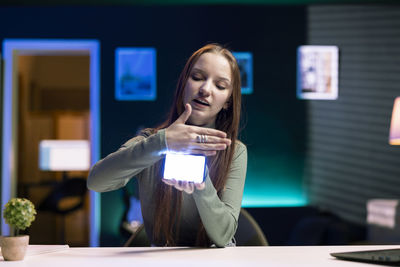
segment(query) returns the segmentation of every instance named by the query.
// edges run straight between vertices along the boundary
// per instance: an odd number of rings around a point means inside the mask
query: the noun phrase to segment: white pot
[[[1,236],[0,238],[1,252],[5,261],[16,261],[23,260],[26,253],[29,242],[29,236],[27,235],[22,235],[18,236],[12,236],[14,237],[6,236]]]

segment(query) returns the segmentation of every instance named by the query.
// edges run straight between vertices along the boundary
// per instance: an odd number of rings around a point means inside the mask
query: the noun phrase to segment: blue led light
[[[13,112],[13,98],[15,98],[13,90],[13,57],[17,54],[30,54],[41,53],[45,51],[56,51],[60,54],[66,51],[80,53],[85,50],[90,56],[90,134],[91,148],[91,165],[98,161],[100,157],[100,74],[100,45],[98,40],[75,40],[53,39],[6,39],[3,41],[4,73],[3,120],[2,157],[2,187],[1,204],[2,208],[11,197],[16,195],[16,189],[14,184],[11,170],[13,162],[15,162],[15,147],[14,142],[16,134],[13,130],[13,119],[16,115]],[[100,221],[100,195],[94,192],[90,192],[90,246],[99,246]],[[3,220],[1,225],[2,235],[9,235],[10,231],[9,227]]]
[[[308,204],[308,201],[301,176],[298,175],[296,171],[285,171],[284,167],[278,164],[272,165],[276,168],[271,168],[267,170],[254,170],[253,166],[250,164],[247,174],[242,203],[242,207],[273,207],[304,206]],[[256,161],[258,167],[261,164],[260,161]]]
[[[279,197],[279,196],[275,197],[271,196],[272,197],[266,197],[266,195],[253,195],[249,194],[249,195],[244,196],[242,203],[242,207],[291,207],[306,206],[308,203],[304,196],[300,195],[286,196],[284,195]],[[268,192],[265,193],[268,194]]]

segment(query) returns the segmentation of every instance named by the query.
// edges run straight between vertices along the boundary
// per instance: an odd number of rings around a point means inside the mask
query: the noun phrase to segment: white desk
[[[303,266],[307,267],[314,266],[318,267],[333,266],[354,266],[352,267],[363,266],[367,267],[371,264],[342,261],[337,260],[328,254],[334,252],[391,248],[395,248],[396,246],[316,246],[279,247],[277,246],[261,247],[238,247],[218,249],[172,248],[73,248],[64,247],[51,252],[48,246],[42,246],[46,251],[46,253],[39,253],[41,246],[29,246],[28,254],[23,261],[7,262],[0,257],[0,266],[49,267],[78,267],[82,266],[87,267],[93,266],[98,267],[121,267],[126,266],[133,267],[144,266],[148,267],[153,266],[165,267],[169,266],[173,267],[180,266],[190,267],[195,266],[203,267],[216,266],[220,267],[225,266],[271,266],[275,267],[288,266]]]

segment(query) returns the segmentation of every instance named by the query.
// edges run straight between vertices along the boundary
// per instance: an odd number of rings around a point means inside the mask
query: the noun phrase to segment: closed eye
[[[195,81],[198,81],[206,79],[207,75],[206,74],[203,70],[196,68],[194,68],[191,73],[191,79]]]
[[[199,81],[203,79],[203,77],[202,76],[197,74],[194,74],[190,77],[195,81]]]
[[[215,83],[217,88],[221,90],[223,90],[227,88],[228,87],[230,86],[224,81],[218,81]]]

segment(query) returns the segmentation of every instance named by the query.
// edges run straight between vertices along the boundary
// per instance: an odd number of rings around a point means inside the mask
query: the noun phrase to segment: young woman
[[[88,188],[100,192],[115,190],[126,185],[131,178],[136,176],[139,184],[139,192],[143,217],[146,231],[153,244],[159,246],[212,246],[223,247],[231,244],[237,227],[247,167],[247,151],[245,145],[237,140],[241,106],[241,90],[239,69],[236,61],[230,51],[217,44],[209,44],[196,51],[188,60],[179,78],[173,104],[168,119],[157,128],[144,130],[140,135],[129,140],[118,150],[96,163],[91,169],[88,179]],[[205,182],[198,184],[162,179],[162,166],[167,151],[181,152],[191,154],[202,154],[207,156],[207,166]]]

